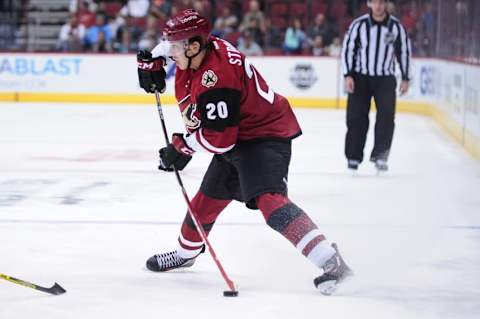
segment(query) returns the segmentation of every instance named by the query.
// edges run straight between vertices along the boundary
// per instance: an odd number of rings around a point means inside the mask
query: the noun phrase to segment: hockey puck
[[[227,290],[229,291],[224,291],[223,294],[224,297],[237,297],[238,295],[238,291],[236,290]]]

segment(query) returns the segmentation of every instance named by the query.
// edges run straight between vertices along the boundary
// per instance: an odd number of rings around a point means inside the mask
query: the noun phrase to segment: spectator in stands
[[[93,12],[97,12],[98,7],[97,3],[93,0],[70,0],[69,6],[69,10],[71,14],[75,14],[80,8],[81,7],[85,7],[89,10]]]
[[[233,15],[234,15],[237,17],[238,21],[242,21],[243,24],[243,1],[239,0],[231,0],[229,8],[230,6]]]
[[[327,55],[327,51],[324,45],[323,41],[323,37],[320,35],[316,35],[313,41],[311,52],[313,56],[325,56]]]
[[[153,20],[149,20],[147,24],[147,28],[143,34],[141,36],[138,42],[138,50],[146,50],[150,51],[159,43],[159,39],[157,37],[156,26],[156,22]]]
[[[59,36],[58,50],[65,52],[77,52],[82,50],[83,44],[83,39],[85,35],[85,25],[79,24],[77,19],[73,14],[70,18],[68,23],[64,24],[61,28]]]
[[[94,44],[92,48],[92,51],[97,53],[101,53],[112,52],[112,48],[111,43],[106,37],[106,32],[102,30],[98,32],[98,35],[97,40]]]
[[[242,37],[239,38],[237,47],[241,52],[247,56],[256,56],[263,55],[263,51],[259,44],[254,41],[253,35],[250,30],[246,30],[245,32],[244,30]]]
[[[264,39],[263,44],[264,48],[267,49],[280,48],[282,44],[282,36],[280,31],[277,27],[273,25],[270,18],[266,18],[264,23],[265,27]]]
[[[248,29],[253,35],[255,41],[261,45],[263,44],[263,36],[265,33],[265,18],[264,13],[260,10],[260,6],[258,0],[251,0],[249,3],[249,10],[245,14],[242,22],[238,31],[242,32]]]
[[[212,35],[213,34],[220,37],[225,37],[229,34],[235,31],[238,23],[238,20],[236,16],[232,14],[231,10],[229,6],[225,5],[222,10],[222,14],[215,20],[214,27],[212,31]]]
[[[322,36],[325,45],[329,45],[334,37],[338,35],[337,31],[326,19],[324,13],[318,13],[315,18],[314,23],[308,30],[307,33],[309,39],[313,40],[318,35]]]
[[[146,30],[142,36],[141,37],[138,44],[138,50],[146,50],[150,51],[157,45],[159,41],[156,36],[156,32],[152,30]]]
[[[333,57],[338,57],[341,55],[342,45],[340,37],[335,37],[332,42],[332,43],[328,48],[328,54]]]
[[[395,4],[391,1],[390,0],[387,4],[387,12],[391,15],[396,15],[396,8]]]
[[[170,16],[171,17],[177,15],[179,12],[179,7],[174,4],[173,4],[171,9]]]
[[[170,0],[153,0],[151,4],[150,11],[151,15],[158,19],[162,19],[160,20],[165,21],[170,17],[172,8],[172,1]]]
[[[119,14],[115,17],[108,17],[107,20],[107,24],[110,30],[112,37],[112,39],[116,39],[119,31],[126,23],[125,19]]]
[[[81,0],[78,3],[78,8],[75,12],[75,15],[78,21],[78,23],[84,25],[87,29],[95,25],[96,18],[96,14],[95,11],[90,8],[89,1]]]
[[[283,49],[284,53],[289,54],[293,53],[298,54],[302,52],[302,49],[306,42],[306,37],[305,33],[302,29],[302,25],[300,19],[295,18],[289,27],[287,28],[283,45]]]
[[[403,25],[408,33],[412,33],[417,23],[418,16],[416,2],[412,1],[405,11],[401,18],[402,25]]]
[[[194,0],[191,8],[192,8],[203,16],[206,17],[210,17],[211,5],[208,1],[204,0]]]
[[[122,34],[121,40],[122,44],[121,47],[123,50],[130,51],[130,47],[134,44],[138,43],[142,34],[144,30],[147,19],[147,14],[149,13],[150,5],[149,0],[128,0],[124,6],[120,9],[120,15],[125,19],[126,23],[121,29]],[[123,43],[125,39],[129,39],[127,43]]]
[[[434,10],[432,2],[427,2],[425,5],[423,14],[421,20],[421,24],[420,28],[422,31],[422,50],[425,55],[429,56],[433,54],[434,40],[436,32],[436,24]]]
[[[121,8],[120,13],[122,16],[136,18],[142,18],[146,16],[149,10],[150,4],[148,0],[128,0],[128,2]]]
[[[112,46],[115,52],[123,53],[136,52],[137,48],[136,42],[131,40],[131,34],[128,30],[128,28],[120,28],[118,32],[118,41],[114,42]]]
[[[427,34],[432,35],[436,34],[435,33],[435,29],[436,25],[435,20],[435,16],[433,4],[429,1],[429,2],[425,3],[425,7],[422,18],[423,26]]]
[[[111,45],[112,35],[109,27],[106,23],[105,19],[105,15],[103,13],[99,13],[96,17],[96,24],[88,29],[85,36],[85,45],[87,49],[103,49],[104,46],[107,50]],[[105,44],[99,42],[101,41],[105,42]],[[95,51],[98,52],[104,52],[102,51]]]

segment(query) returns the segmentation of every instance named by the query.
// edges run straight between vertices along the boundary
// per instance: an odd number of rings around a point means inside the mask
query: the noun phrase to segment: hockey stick
[[[177,180],[182,192],[184,198],[187,204],[188,210],[189,213],[201,238],[205,243],[207,247],[209,252],[217,266],[219,270],[229,289],[229,290],[223,292],[223,296],[238,296],[238,291],[234,283],[228,276],[218,258],[215,252],[208,239],[207,235],[205,231],[199,222],[199,218],[192,208],[191,203],[178,170],[174,166],[174,172]],[[158,113],[159,115],[164,137],[166,145],[170,143],[167,131],[164,117],[160,98],[160,94],[157,90],[155,93]]]
[[[13,283],[20,285],[37,290],[54,295],[58,295],[62,294],[66,292],[67,291],[63,288],[57,283],[55,283],[52,287],[48,288],[43,287],[29,282],[5,275],[5,274],[0,273],[0,278],[4,279]]]

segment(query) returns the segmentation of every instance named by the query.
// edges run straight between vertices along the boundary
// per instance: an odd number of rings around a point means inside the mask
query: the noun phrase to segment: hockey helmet
[[[190,39],[194,37],[199,36],[204,39],[208,38],[211,31],[211,26],[207,19],[203,17],[196,11],[192,9],[187,9],[174,16],[166,22],[166,26],[163,32],[164,37],[169,41],[176,41]]]

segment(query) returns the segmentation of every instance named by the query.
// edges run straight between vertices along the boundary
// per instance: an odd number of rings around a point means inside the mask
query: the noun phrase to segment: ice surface
[[[211,258],[206,254],[189,270],[159,274],[147,272],[143,264],[150,255],[173,247],[186,208],[173,175],[156,171],[156,155],[163,141],[156,106],[66,105],[56,104],[1,104],[0,112],[0,272],[46,286],[59,282],[68,292],[61,296],[50,296],[0,280],[0,318],[289,318],[480,318],[480,165],[428,118],[399,114],[390,164],[392,171],[377,177],[371,163],[363,163],[355,177],[347,171],[343,153],[345,111],[295,110],[305,134],[294,142],[289,184],[291,198],[313,218],[331,241],[336,241],[357,276],[342,287],[336,296],[324,297],[314,290],[312,280],[319,272],[283,238],[265,225],[260,214],[234,202],[221,216],[211,235],[211,241],[227,271],[239,287],[239,298],[223,298],[225,286]],[[189,193],[193,196],[209,160],[207,154],[197,154],[182,175]],[[177,108],[166,107],[165,114],[170,132],[183,130]],[[366,155],[371,148],[370,137]]]

